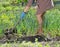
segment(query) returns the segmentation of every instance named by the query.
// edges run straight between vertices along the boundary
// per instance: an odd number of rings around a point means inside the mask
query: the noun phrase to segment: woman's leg
[[[42,35],[43,33],[43,26],[42,28],[43,24],[43,17],[45,13],[41,13],[43,14],[38,14],[36,15],[39,25],[38,32],[37,30],[37,35]]]

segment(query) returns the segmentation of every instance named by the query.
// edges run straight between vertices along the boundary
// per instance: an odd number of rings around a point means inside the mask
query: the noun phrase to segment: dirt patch
[[[9,36],[5,36],[1,38],[0,39],[0,43],[4,43],[9,42],[7,43],[11,42],[11,43],[15,42],[19,42],[20,43],[24,41],[29,42],[29,41],[34,42],[36,41],[36,38],[38,42],[42,42],[45,41],[43,42],[55,41],[60,41],[60,36],[58,36],[54,38],[50,39],[46,38],[43,36],[35,35],[37,36],[30,36],[18,37],[20,36],[10,34]]]

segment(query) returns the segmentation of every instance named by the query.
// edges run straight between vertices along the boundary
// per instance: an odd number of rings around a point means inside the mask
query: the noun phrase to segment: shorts
[[[37,13],[35,14],[41,14],[47,11],[48,10],[52,9],[54,6],[53,1],[51,0],[37,0],[37,4],[38,8],[37,9]]]
[[[53,0],[36,0],[37,3],[36,3],[38,7],[37,10],[37,14],[41,14],[50,9],[54,7]],[[28,0],[28,2],[27,6],[29,6],[29,8],[32,4],[33,0]]]

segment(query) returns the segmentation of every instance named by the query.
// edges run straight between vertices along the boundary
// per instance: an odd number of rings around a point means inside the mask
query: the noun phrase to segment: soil
[[[36,37],[38,42],[42,42],[45,41],[43,42],[55,41],[60,41],[60,36],[56,36],[55,38],[47,38],[44,36],[34,35],[36,36],[27,36],[19,37],[17,34],[16,36],[17,30],[16,28],[10,28],[12,29],[8,29],[4,30],[4,36],[0,38],[0,43],[5,43],[6,42],[11,43],[9,42],[13,43],[11,42],[17,42],[21,43],[23,41],[29,42],[27,41],[35,42],[36,39]]]
[[[40,35],[32,36],[28,36],[20,37],[16,35],[9,34],[8,36],[4,36],[1,38],[0,39],[0,43],[4,43],[9,42],[7,43],[19,42],[20,43],[24,41],[29,42],[27,41],[35,42],[36,39],[36,37],[38,42],[42,42],[45,41],[43,42],[55,41],[60,41],[60,36],[58,36],[54,38],[50,39],[45,37],[46,36],[38,36]]]

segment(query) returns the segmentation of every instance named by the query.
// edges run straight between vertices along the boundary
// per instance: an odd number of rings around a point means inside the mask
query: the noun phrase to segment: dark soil
[[[45,41],[43,42],[55,41],[60,41],[60,36],[58,36],[54,38],[50,39],[43,36],[35,35],[37,36],[28,36],[20,37],[15,34],[14,35],[10,34],[7,36],[3,36],[5,37],[0,38],[0,43],[5,43],[6,42],[10,43],[17,42],[21,43],[23,41],[29,42],[27,41],[35,42],[36,37],[37,39],[38,42],[42,42]]]
[[[43,35],[43,36],[36,35],[34,36],[26,36],[20,37],[17,35],[17,31],[16,28],[13,28],[4,30],[5,32],[4,31],[4,36],[0,38],[0,43],[11,42],[12,43],[13,42],[17,42],[21,43],[23,41],[29,42],[27,41],[35,42],[35,41],[37,37],[37,41],[40,42],[45,41],[43,42],[52,41],[60,41],[60,36],[56,36],[55,38],[48,38]]]

